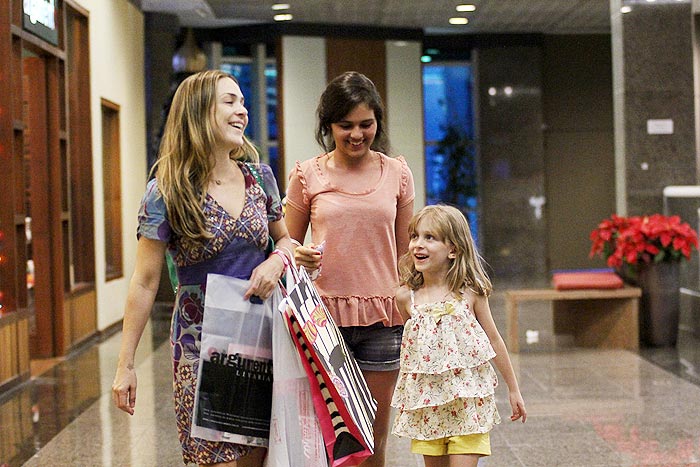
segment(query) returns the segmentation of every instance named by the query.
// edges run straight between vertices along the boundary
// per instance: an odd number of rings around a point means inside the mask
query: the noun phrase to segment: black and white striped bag
[[[343,338],[306,271],[301,267],[298,275],[294,274],[294,284],[287,284],[287,295],[280,305],[305,368],[311,386],[316,414],[320,424],[331,467],[355,466],[374,452],[373,424],[376,411],[376,402],[372,397],[359,367],[346,346]]]

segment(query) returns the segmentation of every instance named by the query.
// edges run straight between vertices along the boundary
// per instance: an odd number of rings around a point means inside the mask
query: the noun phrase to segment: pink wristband
[[[289,264],[289,260],[287,256],[279,249],[275,249],[271,254],[277,255],[282,259],[284,267],[285,272]]]

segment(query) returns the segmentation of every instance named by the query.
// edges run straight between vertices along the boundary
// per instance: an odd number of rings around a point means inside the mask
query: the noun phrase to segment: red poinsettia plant
[[[698,239],[697,232],[686,223],[682,222],[679,216],[666,216],[658,214],[653,215],[624,217],[613,215],[608,219],[603,220],[590,234],[592,245],[589,257],[600,255],[605,258],[608,266],[619,269],[623,264],[635,266],[646,263],[669,261],[679,261],[683,259],[690,259],[691,251],[698,248]]]

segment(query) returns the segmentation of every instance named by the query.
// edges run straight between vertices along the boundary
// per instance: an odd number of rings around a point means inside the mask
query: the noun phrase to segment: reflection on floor
[[[497,393],[499,406],[505,421],[492,432],[493,455],[479,464],[488,467],[539,466],[700,466],[700,419],[697,415],[700,402],[700,339],[686,332],[681,333],[677,347],[672,349],[645,349],[640,352],[590,350],[563,346],[547,332],[547,313],[533,313],[527,316],[521,343],[522,353],[512,356],[529,412],[527,425],[507,421],[509,410],[505,385],[500,386]],[[120,337],[118,333],[48,368],[45,372],[0,399],[0,467],[39,466],[182,466],[172,409],[169,346],[167,340],[168,310],[155,312],[139,348],[137,359],[139,389],[136,415],[131,417],[115,409],[109,393]],[[422,467],[422,459],[410,454],[407,441],[392,436],[389,446],[389,467]],[[491,300],[497,324],[504,333],[503,299],[498,293]],[[532,331],[528,343],[525,337],[526,328]]]

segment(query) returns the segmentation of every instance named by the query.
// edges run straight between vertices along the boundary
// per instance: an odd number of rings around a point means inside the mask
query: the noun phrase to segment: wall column
[[[690,2],[654,3],[611,0],[611,22],[613,41],[614,102],[617,185],[617,213],[633,215],[661,212],[663,208],[663,187],[670,185],[695,185],[698,181],[696,155],[692,30],[693,23]],[[631,8],[629,12],[621,13],[622,6]]]

